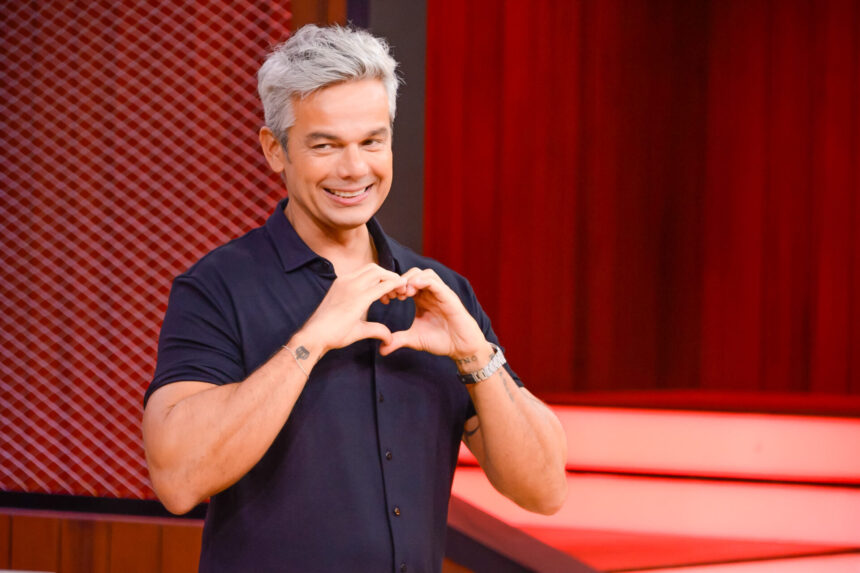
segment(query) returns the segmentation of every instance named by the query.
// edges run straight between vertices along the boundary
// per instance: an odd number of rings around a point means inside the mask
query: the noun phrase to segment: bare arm
[[[467,421],[462,439],[476,457],[495,488],[524,508],[543,514],[554,514],[566,499],[567,485],[565,469],[567,450],[566,438],[560,422],[550,409],[525,388],[518,387],[505,369],[501,368],[490,378],[470,386],[469,390],[478,415]],[[477,364],[483,365],[489,362],[492,352],[489,348],[484,353],[484,361],[479,356]]]
[[[384,294],[399,288],[405,283],[404,279],[375,265],[368,265],[355,273],[336,280],[320,305],[305,325],[286,343],[291,350],[282,349],[242,382],[220,386],[194,381],[178,382],[162,387],[152,394],[143,415],[143,435],[147,462],[155,492],[172,513],[185,513],[203,500],[235,483],[261,459],[288,418],[307,380],[305,375],[328,350],[343,347],[363,338],[378,338],[384,342],[389,341],[391,334],[384,325],[364,321],[368,306]]]
[[[505,369],[501,368],[490,378],[470,386],[469,390],[478,415],[468,421],[464,429],[464,440],[475,455],[494,487],[521,506],[532,511],[548,514],[558,510],[566,499],[567,487],[565,468],[567,453],[566,439],[560,423],[554,414],[526,389],[517,387]],[[477,323],[454,292],[431,270],[412,269],[403,276],[408,279],[404,295],[414,298],[416,306],[416,318],[410,330],[393,333],[391,344],[383,344],[380,349],[384,355],[403,346],[451,357],[463,372],[478,370],[490,362],[492,350]]]

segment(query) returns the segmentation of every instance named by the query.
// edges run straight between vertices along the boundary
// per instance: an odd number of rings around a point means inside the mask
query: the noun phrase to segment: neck
[[[290,210],[290,203],[288,203],[284,213],[299,236],[312,251],[331,262],[338,277],[348,274],[367,264],[378,262],[378,258],[375,246],[366,224],[348,230],[322,228],[309,221],[305,221]]]

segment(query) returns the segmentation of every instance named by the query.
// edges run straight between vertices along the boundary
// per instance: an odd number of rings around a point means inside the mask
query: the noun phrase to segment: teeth
[[[349,192],[332,189],[328,189],[328,191],[337,196],[341,198],[350,198],[355,197],[363,193],[367,190],[367,187],[356,191]]]

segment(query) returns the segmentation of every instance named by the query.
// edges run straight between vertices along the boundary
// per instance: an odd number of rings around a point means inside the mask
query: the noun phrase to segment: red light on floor
[[[455,474],[453,492],[468,502],[516,527],[559,527],[673,534],[680,535],[860,547],[860,489],[856,488],[737,482],[709,480],[570,474],[568,500],[555,516],[542,516],[525,511],[494,490],[479,468],[460,467]]]
[[[627,573],[688,573],[860,573],[860,555],[856,554],[794,558],[752,562],[686,567],[675,567],[664,569],[649,569],[640,571],[628,570]]]
[[[860,484],[860,419],[806,416],[650,410],[592,407],[553,406],[566,431],[569,447],[568,466],[570,470],[807,482]],[[474,457],[463,447],[461,463],[474,464]]]

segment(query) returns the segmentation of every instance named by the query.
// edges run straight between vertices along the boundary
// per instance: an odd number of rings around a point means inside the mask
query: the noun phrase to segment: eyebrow
[[[306,136],[305,141],[309,142],[317,140],[323,140],[338,141],[342,138],[336,135],[324,132],[312,132]],[[364,139],[375,137],[382,135],[388,135],[389,131],[389,127],[380,127],[369,132],[361,138]]]

